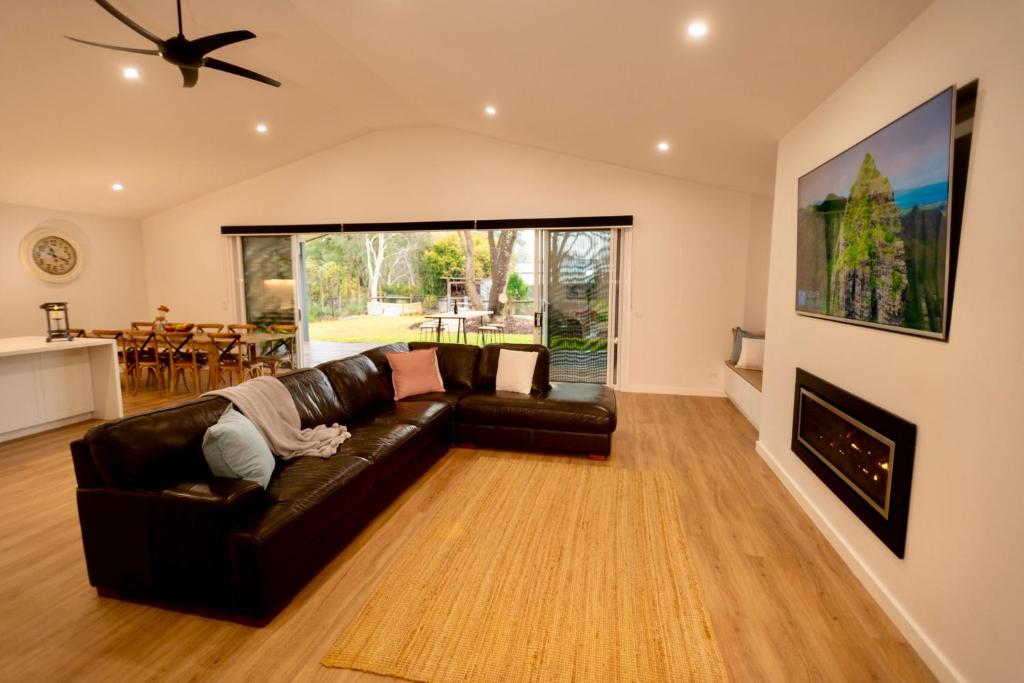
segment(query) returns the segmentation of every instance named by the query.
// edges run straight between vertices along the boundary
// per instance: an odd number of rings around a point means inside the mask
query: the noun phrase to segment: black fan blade
[[[194,87],[197,82],[199,74],[199,68],[179,67],[180,70],[183,77],[183,87],[189,88]]]
[[[95,0],[95,2],[124,24],[136,32],[159,46],[163,43],[162,39],[135,22],[121,12],[106,0]]]
[[[209,53],[222,47],[239,42],[255,38],[255,34],[247,30],[238,30],[210,35],[190,41],[192,47],[197,49],[204,56]]]
[[[160,55],[160,51],[153,49],[145,49],[125,47],[109,45],[76,38],[69,36],[63,36],[66,38],[73,41],[88,45],[107,49],[134,53],[152,55]]]
[[[280,82],[247,69],[219,60],[212,58],[206,58],[203,66],[255,80],[275,87],[281,87]]]

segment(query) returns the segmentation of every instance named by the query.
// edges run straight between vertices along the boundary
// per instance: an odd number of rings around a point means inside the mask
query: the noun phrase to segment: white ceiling
[[[184,90],[178,70],[156,58],[91,48],[64,40],[63,34],[124,46],[149,47],[90,0],[4,0],[0,5],[0,201],[119,216],[143,217],[373,130],[436,124],[656,173],[762,194],[770,190],[776,141],[929,4],[928,0],[706,0],[702,3],[637,0],[182,0],[187,37],[247,27],[260,37],[219,51],[215,56],[282,80],[280,89],[205,69],[196,88]],[[122,11],[157,34],[171,36],[176,28],[173,0],[112,0]],[[711,33],[700,42],[686,36],[685,25],[695,17],[707,21]],[[121,67],[138,66],[143,78],[133,83],[121,78]],[[485,102],[497,105],[500,114],[492,120],[482,115]],[[659,154],[654,145],[661,139],[672,141],[671,153]],[[258,121],[268,122],[270,135],[254,133]],[[120,194],[109,190],[115,180],[126,186]]]

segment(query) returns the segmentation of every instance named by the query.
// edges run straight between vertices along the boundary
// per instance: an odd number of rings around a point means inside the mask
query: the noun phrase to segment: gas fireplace
[[[907,520],[916,436],[916,426],[801,369],[797,369],[792,444],[792,449],[815,474],[899,557],[903,558],[907,526]]]

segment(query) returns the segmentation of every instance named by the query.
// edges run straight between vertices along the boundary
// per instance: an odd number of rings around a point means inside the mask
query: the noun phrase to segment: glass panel
[[[356,352],[378,345],[401,341],[434,340],[475,344],[499,341],[527,343],[533,340],[534,270],[534,245],[532,231],[459,231],[332,234],[306,243],[304,252],[305,296],[311,347]]]
[[[294,324],[296,319],[294,297],[295,283],[293,277],[291,236],[247,236],[241,238],[243,272],[245,287],[245,304],[247,321],[263,328],[273,324]]]
[[[798,439],[804,444],[884,516],[888,516],[891,471],[893,460],[893,442],[839,410],[805,389],[801,389]]]
[[[550,231],[546,233],[547,246],[544,260],[546,265],[547,341],[551,356],[551,379],[555,381],[605,383],[608,375],[608,357],[609,289],[611,269],[611,230],[592,231]]]

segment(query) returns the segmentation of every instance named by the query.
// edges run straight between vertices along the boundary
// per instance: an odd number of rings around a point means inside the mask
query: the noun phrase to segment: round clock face
[[[57,276],[63,276],[72,272],[78,264],[78,254],[76,249],[68,240],[56,235],[46,235],[36,241],[32,247],[31,256],[34,265],[46,274]]]
[[[77,240],[69,231],[53,227],[40,227],[28,233],[21,242],[21,259],[29,273],[42,280],[58,284],[71,282],[81,274],[84,263],[84,255]]]

